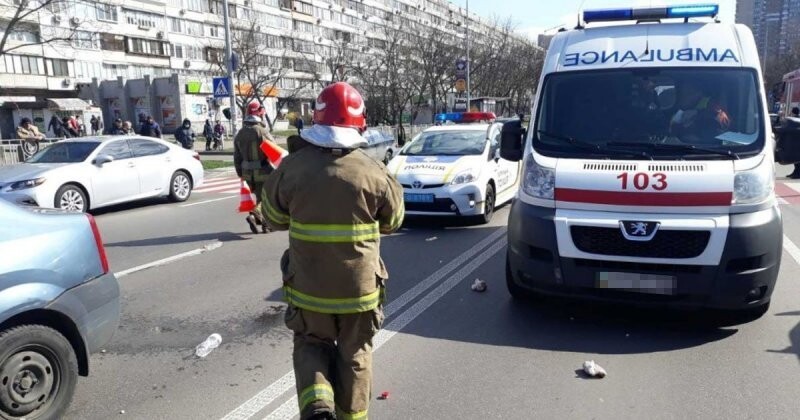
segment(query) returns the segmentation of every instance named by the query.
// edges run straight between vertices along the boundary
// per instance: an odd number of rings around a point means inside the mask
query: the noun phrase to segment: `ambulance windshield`
[[[546,77],[540,101],[533,146],[539,153],[559,157],[619,157],[622,150],[639,159],[731,159],[756,154],[762,150],[765,136],[756,73],[748,69],[693,68],[621,69],[555,73]]]

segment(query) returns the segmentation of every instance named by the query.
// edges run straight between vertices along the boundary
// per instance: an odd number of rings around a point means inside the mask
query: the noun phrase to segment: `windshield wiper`
[[[736,153],[729,149],[722,150],[695,146],[690,144],[676,144],[654,143],[624,142],[609,142],[606,146],[619,147],[646,147],[652,150],[665,150],[685,152],[696,154],[710,154],[724,156],[739,160],[740,158]]]
[[[568,136],[556,134],[543,130],[539,130],[538,133],[550,137],[568,142],[571,145],[598,152],[598,153],[607,152],[611,152],[616,155],[623,155],[637,157],[644,157],[649,159],[653,159],[650,155],[644,152],[640,153],[636,153],[622,150],[605,149],[599,144],[593,143],[581,140]]]

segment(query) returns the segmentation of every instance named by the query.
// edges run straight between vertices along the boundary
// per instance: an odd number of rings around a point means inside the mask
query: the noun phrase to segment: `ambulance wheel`
[[[484,200],[484,212],[480,217],[480,221],[485,224],[490,222],[494,214],[496,199],[495,193],[493,185],[490,182],[486,187],[486,192]]]

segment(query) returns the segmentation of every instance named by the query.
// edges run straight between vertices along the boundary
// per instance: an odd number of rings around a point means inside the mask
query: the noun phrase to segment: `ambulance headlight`
[[[524,193],[537,198],[554,200],[555,178],[555,170],[543,167],[537,164],[532,155],[528,155],[525,161],[524,177],[522,185]]]
[[[477,177],[475,173],[472,169],[468,169],[461,172],[455,175],[449,185],[456,185],[468,183],[475,181]]]
[[[765,160],[760,165],[753,169],[737,172],[734,179],[734,187],[733,204],[749,204],[762,202],[768,198],[773,193],[774,175],[772,169]]]

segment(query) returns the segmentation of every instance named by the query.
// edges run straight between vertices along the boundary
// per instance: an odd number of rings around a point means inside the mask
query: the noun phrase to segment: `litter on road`
[[[425,240],[428,242],[434,241],[438,239],[438,237],[434,236],[432,237],[430,237]]]
[[[209,354],[221,344],[221,336],[216,333],[210,335],[207,339],[196,347],[195,354],[197,357],[204,358]]]
[[[383,391],[378,398],[380,400],[387,400],[389,397],[389,392],[387,391]]]
[[[475,279],[475,280],[471,287],[472,290],[478,292],[482,292],[486,291],[487,287],[486,282],[479,279]]]
[[[589,376],[595,378],[604,378],[607,374],[604,368],[597,364],[596,364],[594,360],[590,360],[583,363],[583,371]]]

